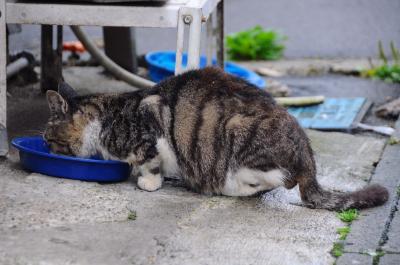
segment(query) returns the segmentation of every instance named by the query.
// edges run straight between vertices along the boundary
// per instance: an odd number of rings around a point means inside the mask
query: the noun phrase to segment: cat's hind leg
[[[223,195],[232,196],[249,196],[257,193],[261,191],[265,191],[274,189],[280,186],[285,186],[285,173],[280,169],[274,169],[265,171],[243,167],[233,172],[229,170],[226,177],[224,186],[221,192]]]

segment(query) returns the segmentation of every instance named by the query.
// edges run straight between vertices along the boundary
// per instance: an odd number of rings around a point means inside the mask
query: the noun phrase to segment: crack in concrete
[[[382,247],[388,240],[388,235],[390,228],[392,222],[396,212],[399,210],[398,208],[400,197],[399,191],[398,193],[397,191],[396,193],[396,195],[393,201],[392,202],[392,206],[390,212],[390,213],[385,224],[384,231],[383,231],[380,239],[378,244],[378,248]],[[400,186],[399,184],[396,188],[396,191],[400,190]]]
[[[373,257],[373,260],[372,265],[379,265],[380,261],[380,260],[384,255],[389,254],[398,254],[395,252],[386,251],[382,250],[382,248],[388,241],[389,240],[388,233],[389,233],[392,222],[396,213],[399,209],[400,194],[399,189],[400,191],[400,186],[399,184],[396,188],[395,198],[392,201],[392,206],[390,212],[390,213],[387,219],[380,239],[378,243],[378,247],[376,248],[375,253],[379,253],[377,255]]]

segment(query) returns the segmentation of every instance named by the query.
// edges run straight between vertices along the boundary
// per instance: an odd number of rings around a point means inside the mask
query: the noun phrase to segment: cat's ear
[[[72,102],[74,98],[78,96],[75,90],[69,85],[65,82],[61,82],[58,87],[58,92],[63,98],[67,100],[67,102]]]
[[[51,116],[63,117],[68,111],[69,108],[68,103],[60,94],[55,91],[49,90],[46,93],[47,100],[49,107]]]

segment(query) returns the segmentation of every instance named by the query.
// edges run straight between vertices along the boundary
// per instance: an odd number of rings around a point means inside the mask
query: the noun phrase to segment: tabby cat
[[[138,179],[138,186],[145,191],[155,191],[161,187],[163,176],[180,176],[190,188],[201,193],[234,196],[248,196],[283,186],[290,189],[299,184],[301,199],[307,207],[334,210],[353,208],[365,208],[380,205],[388,200],[388,192],[383,186],[371,185],[359,191],[348,193],[330,192],[321,188],[316,179],[316,166],[308,138],[294,118],[283,108],[277,105],[269,94],[240,79],[227,74],[216,68],[206,68],[201,70],[194,70],[168,79],[156,85],[152,88],[123,94],[103,94],[84,96],[77,96],[74,90],[65,83],[60,85],[59,92],[47,91],[47,98],[51,114],[44,136],[53,152],[82,157],[89,157],[100,153],[105,159],[125,161],[138,168],[141,175]]]

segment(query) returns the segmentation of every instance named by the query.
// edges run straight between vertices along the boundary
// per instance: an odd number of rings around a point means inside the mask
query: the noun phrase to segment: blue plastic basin
[[[12,139],[12,145],[19,150],[20,161],[23,167],[28,170],[46,175],[78,180],[102,182],[113,182],[122,181],[128,178],[131,172],[129,164],[124,162],[107,160],[93,159],[87,159],[54,154],[49,152],[49,147],[42,137],[38,136],[32,137],[23,137]]]
[[[146,54],[145,58],[148,64],[149,68],[149,75],[153,82],[159,82],[164,79],[170,76],[174,75],[175,67],[175,60],[176,56],[175,52],[171,51],[159,51]],[[257,74],[238,65],[230,62],[225,62],[225,71],[231,74],[244,79],[250,83],[260,88],[264,88],[266,85],[265,80]],[[207,61],[205,56],[201,56],[200,61],[200,67],[203,68],[207,65]],[[182,63],[184,67],[187,65],[187,54],[183,54]],[[216,60],[213,60],[211,64],[216,65]]]

